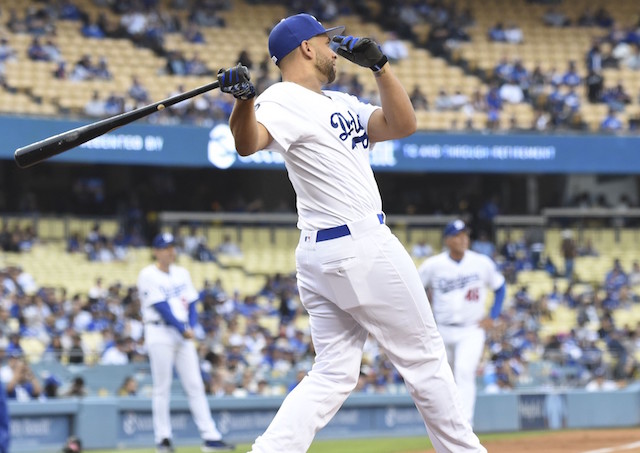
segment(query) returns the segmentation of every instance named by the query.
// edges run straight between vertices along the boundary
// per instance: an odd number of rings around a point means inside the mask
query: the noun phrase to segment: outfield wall
[[[82,399],[65,399],[19,403],[14,401],[9,404],[11,416],[12,452],[31,452],[58,451],[70,434],[75,434],[82,440],[86,449],[113,449],[129,447],[147,447],[153,445],[153,437],[150,400],[146,398],[87,397]],[[640,425],[640,384],[614,392],[595,392],[577,391],[479,394],[476,407],[475,428],[478,433],[573,428],[627,427]],[[418,436],[427,434],[421,419],[409,395],[371,395],[353,394],[327,427],[319,433],[318,439],[373,437]],[[210,398],[209,402],[219,428],[228,440],[235,442],[250,442],[266,428],[280,405],[282,398]],[[199,443],[198,431],[190,415],[186,397],[174,397],[172,401],[172,422],[175,444],[186,445]]]

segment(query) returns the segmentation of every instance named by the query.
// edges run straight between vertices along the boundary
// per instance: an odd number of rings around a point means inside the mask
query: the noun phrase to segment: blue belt
[[[334,227],[317,231],[316,236],[316,242],[320,242],[338,238],[346,236],[351,234],[348,225],[342,225],[340,226]],[[384,224],[384,215],[381,213],[377,214],[380,224]]]

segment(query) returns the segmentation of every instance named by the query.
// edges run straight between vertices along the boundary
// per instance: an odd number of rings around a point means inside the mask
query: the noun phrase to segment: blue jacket
[[[10,420],[7,402],[7,397],[4,386],[0,381],[0,453],[9,453],[10,434],[9,425]]]

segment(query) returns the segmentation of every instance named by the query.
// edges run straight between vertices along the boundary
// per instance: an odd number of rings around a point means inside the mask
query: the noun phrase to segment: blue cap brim
[[[332,27],[328,29],[325,29],[325,32],[328,34],[329,38],[333,38],[334,36],[339,35],[345,30],[345,26],[335,26],[337,27]]]

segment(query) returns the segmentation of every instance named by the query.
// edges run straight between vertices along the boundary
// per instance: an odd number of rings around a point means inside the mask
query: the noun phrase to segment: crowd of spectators
[[[629,323],[616,325],[614,313],[634,310],[640,302],[637,283],[640,279],[640,266],[637,260],[633,262],[632,268],[624,270],[618,259],[614,260],[612,269],[598,282],[579,282],[572,268],[564,269],[546,259],[539,252],[539,242],[532,236],[515,239],[508,235],[503,243],[495,248],[494,257],[512,285],[518,285],[517,273],[523,270],[545,270],[556,280],[551,291],[532,297],[528,285],[519,285],[511,302],[501,316],[497,328],[490,332],[488,342],[489,358],[485,364],[483,377],[486,391],[499,392],[525,385],[557,385],[595,390],[600,388],[594,382],[607,380],[609,389],[621,388],[636,380],[640,375],[637,353],[640,343],[640,326]],[[572,313],[573,322],[566,325],[561,332],[544,337],[544,324],[553,323],[560,307]],[[581,256],[593,256],[598,253],[590,246],[574,251],[576,260]],[[552,364],[544,380],[538,374],[543,363]],[[566,289],[560,292],[558,282],[562,279],[566,284]]]
[[[557,289],[534,299],[525,285],[518,289],[488,340],[489,355],[482,372],[487,391],[503,391],[531,383],[537,376],[531,368],[542,359],[555,364],[547,377],[554,384],[569,384],[597,388],[617,388],[639,375],[635,354],[640,346],[640,328],[630,325],[616,326],[613,312],[632,309],[639,301],[634,291],[640,282],[640,265],[636,261],[628,271],[617,261],[598,287],[570,283],[562,294]],[[17,399],[88,394],[81,378],[61,383],[56,376],[35,376],[20,344],[28,338],[44,344],[42,362],[121,364],[146,360],[136,288],[99,280],[83,294],[70,294],[63,288],[40,287],[24,268],[10,267],[1,271],[2,293],[0,312],[4,361],[0,374],[11,396]],[[209,394],[238,396],[275,394],[289,391],[312,364],[313,352],[293,276],[270,275],[260,293],[244,294],[241,288],[226,288],[223,280],[200,282],[202,306],[198,336],[202,369]],[[623,84],[607,85],[600,75],[603,67],[623,64],[637,69],[640,38],[635,30],[624,30],[606,19],[605,9],[592,14],[587,10],[580,19],[581,26],[598,26],[610,31],[590,49],[585,58],[589,75],[583,80],[580,63],[574,61],[545,73],[538,66],[530,71],[521,61],[505,59],[493,70],[491,88],[485,93],[479,90],[469,96],[456,87],[444,87],[431,103],[418,84],[410,93],[416,109],[457,110],[486,113],[489,124],[497,124],[504,104],[528,102],[539,108],[534,127],[542,131],[552,127],[581,127],[579,89],[588,84],[588,102],[606,102],[610,112],[602,127],[614,131],[624,126],[616,116],[633,99]],[[191,8],[187,25],[169,11],[157,12],[157,0],[95,2],[120,16],[119,24],[102,15],[94,22],[71,2],[49,3],[30,9],[23,20],[10,11],[7,26],[13,33],[31,33],[34,41],[26,57],[59,62],[56,76],[81,79],[110,77],[106,59],[94,66],[90,56],[82,57],[69,74],[55,43],[56,20],[80,20],[83,32],[89,38],[117,37],[130,39],[166,58],[166,73],[183,75],[211,73],[205,62],[163,49],[164,35],[180,31],[189,42],[202,43],[205,39],[201,28],[225,26],[217,12],[229,7],[226,1],[172,1],[173,9]],[[400,37],[418,40],[411,27],[421,20],[433,26],[424,44],[435,55],[448,55],[459,42],[469,39],[464,29],[474,23],[470,11],[456,9],[455,3],[398,1],[383,3],[379,20],[397,30]],[[595,252],[591,246],[565,242],[564,263],[553,263],[545,254],[541,235],[507,239],[499,245],[480,233],[471,247],[496,259],[510,284],[517,284],[518,271],[544,269],[554,278],[571,280],[574,276],[570,261]],[[73,234],[68,243],[68,253],[84,253],[91,261],[125,260],[128,247],[145,245],[139,231],[108,239],[97,226],[85,239]],[[233,101],[215,91],[170,108],[162,115],[151,116],[149,121],[207,123],[228,118]],[[372,339],[367,340],[358,390],[369,392],[404,392],[400,377]],[[150,102],[148,91],[142,80],[133,76],[128,93],[112,93],[104,100],[97,92],[84,113],[93,116],[112,115]],[[220,253],[240,258],[243,252],[226,239],[217,249],[196,236],[183,237],[182,252],[199,261],[214,261]],[[35,246],[35,236],[29,227],[10,229],[6,224],[0,232],[0,243],[4,251],[28,253]],[[545,339],[543,325],[551,321],[560,305],[575,312],[576,325],[564,332]],[[254,63],[244,51],[237,58],[251,68],[258,92],[275,82],[268,72],[269,58]],[[349,11],[349,2],[318,2],[314,14],[324,21]],[[342,74],[335,86],[376,103],[375,96],[366,92],[356,76]],[[510,25],[491,35],[514,43],[527,39]],[[0,78],[4,62],[18,57],[6,39],[0,40]],[[543,19],[548,26],[567,26],[566,20],[550,9]],[[137,394],[135,379],[123,383],[120,394]],[[385,44],[402,60],[404,50],[394,42]],[[422,243],[413,253],[422,257],[434,251]],[[89,348],[87,337],[100,340]],[[55,392],[66,385],[70,392]]]
[[[634,99],[620,80],[604,81],[602,68],[640,68],[640,42],[637,23],[624,28],[614,21],[604,6],[595,11],[588,6],[575,22],[552,5],[544,13],[540,24],[550,27],[565,27],[569,26],[596,27],[603,30],[603,34],[584,55],[584,65],[582,55],[576,55],[566,69],[543,71],[540,66],[527,67],[520,59],[504,57],[488,77],[483,73],[478,74],[490,87],[484,92],[462,94],[458,88],[455,93],[442,89],[432,103],[415,87],[415,108],[428,110],[431,105],[437,110],[462,110],[467,118],[463,128],[472,129],[479,127],[470,119],[475,112],[487,115],[483,129],[535,130],[540,131],[563,129],[585,130],[591,126],[583,118],[581,106],[583,97],[590,103],[602,103],[608,106],[608,112],[601,120],[599,127],[604,133],[638,129],[640,122],[636,116],[630,114],[626,125],[618,116]],[[452,56],[460,42],[471,40],[465,29],[475,23],[471,11],[457,9],[456,4],[399,2],[382,10],[376,20],[393,29],[402,29],[406,39],[411,39],[417,45],[424,45],[436,56],[442,56],[456,63]],[[526,40],[522,30],[516,23],[497,22],[486,32],[489,41],[519,44]],[[522,124],[516,116],[509,117],[507,122],[501,121],[505,104],[530,103],[536,112],[533,124]],[[427,23],[432,26],[425,43],[411,31],[420,23]]]
[[[505,86],[509,87],[509,93],[515,93],[515,97],[511,98],[511,103],[527,102],[533,105],[538,111],[533,128],[537,130],[558,129],[584,129],[588,127],[582,118],[581,100],[583,96],[590,104],[601,103],[608,105],[608,112],[601,122],[599,128],[606,133],[637,128],[637,119],[632,115],[627,126],[617,116],[634,100],[621,80],[611,81],[605,80],[602,72],[603,68],[640,68],[640,35],[637,24],[624,28],[610,18],[612,17],[604,7],[594,12],[588,6],[574,25],[582,27],[599,27],[605,31],[584,54],[584,66],[578,63],[579,56],[574,60],[568,62],[568,66],[563,73],[554,68],[545,74],[538,65],[529,71],[517,58],[512,61],[505,57],[494,69],[492,82],[500,87],[500,92]],[[543,16],[543,24],[550,27],[564,27],[572,25],[572,21],[563,13],[554,7],[550,7]],[[517,38],[509,39],[506,29],[499,23],[489,30],[489,40],[518,43],[522,41],[520,33],[515,34]],[[502,101],[506,98],[501,94]]]
[[[636,358],[640,345],[640,325],[616,325],[616,312],[635,310],[640,299],[636,292],[640,283],[640,261],[636,260],[628,270],[617,259],[601,282],[580,282],[573,272],[567,274],[562,263],[550,263],[546,257],[544,241],[535,230],[519,238],[506,234],[504,241],[497,244],[484,232],[472,242],[472,249],[490,256],[501,268],[510,284],[517,287],[493,330],[488,335],[487,352],[479,377],[486,392],[503,392],[527,386],[548,385],[568,388],[613,389],[621,388],[637,378],[640,370]],[[86,387],[82,374],[66,378],[43,372],[49,363],[83,367],[147,363],[137,288],[99,278],[87,284],[86,292],[71,294],[63,287],[40,286],[25,268],[10,266],[0,271],[0,352],[3,358],[0,374],[11,398],[23,400],[100,393],[100,389]],[[279,395],[290,391],[313,364],[313,350],[304,310],[298,300],[295,275],[266,275],[262,288],[254,294],[245,293],[242,288],[229,288],[223,279],[210,279],[198,282],[201,304],[197,334],[202,373],[209,394],[219,396]],[[406,392],[401,378],[374,340],[370,337],[366,342],[358,391],[375,393]],[[552,290],[533,297],[528,286],[518,284],[518,272],[534,269],[545,270],[556,280]],[[111,395],[148,395],[149,387],[140,387],[139,376],[129,376]],[[547,335],[545,328],[561,309],[572,312],[574,322],[558,333]],[[179,252],[196,259],[201,239],[194,231],[179,238]],[[210,248],[214,256],[227,255],[242,259],[242,250],[230,237]],[[437,251],[438,246],[422,241],[410,250],[419,260]],[[85,252],[105,238],[97,224],[89,233],[84,243]],[[32,371],[33,352],[25,344],[32,341],[40,342],[38,374]],[[577,247],[576,257],[598,254],[592,247]],[[561,280],[566,290],[559,290]]]
[[[212,75],[217,68],[211,68],[197,53],[186,55],[179,51],[167,49],[164,42],[166,34],[179,32],[186,41],[199,44],[206,44],[202,29],[208,27],[223,27],[225,23],[219,13],[232,7],[228,1],[196,0],[171,2],[170,8],[158,8],[159,2],[155,0],[94,2],[96,7],[105,9],[95,17],[70,0],[62,2],[49,2],[35,3],[27,8],[23,17],[14,9],[8,10],[7,30],[16,34],[31,34],[33,38],[24,56],[13,51],[9,38],[2,36],[0,43],[0,85],[10,91],[5,80],[5,62],[23,58],[35,61],[57,62],[56,67],[52,74],[54,78],[80,82],[88,80],[110,80],[113,76],[107,60],[104,56],[97,56],[98,62],[92,60],[97,57],[87,54],[76,61],[67,61],[56,43],[57,29],[56,24],[60,21],[72,21],[81,22],[81,34],[88,39],[99,40],[105,38],[128,39],[138,46],[149,48],[167,61],[162,74],[189,76]],[[157,115],[149,120],[164,124],[183,123],[209,125],[213,122],[228,119],[232,102],[225,97],[213,94],[208,94],[169,109],[162,115]],[[148,91],[142,82],[135,77],[128,92],[103,94],[96,91],[80,113],[90,117],[105,117],[128,111],[151,102],[148,96],[141,96],[140,91]],[[176,85],[176,92],[183,88]]]
[[[588,6],[576,19],[569,18],[555,6],[550,6],[541,17],[541,26],[554,27],[580,26],[600,28],[604,32],[583,55],[576,55],[566,69],[551,68],[547,73],[539,67],[529,67],[517,58],[504,58],[487,78],[481,74],[489,88],[471,93],[460,87],[442,89],[436,99],[427,99],[418,86],[412,87],[414,106],[419,110],[462,110],[467,118],[464,124],[452,124],[450,128],[527,130],[574,129],[583,130],[592,126],[583,119],[581,100],[586,99],[590,103],[604,103],[610,108],[598,127],[606,133],[640,128],[640,118],[630,114],[626,125],[619,116],[635,97],[620,80],[604,80],[602,69],[623,67],[640,69],[640,34],[636,25],[623,26],[613,20],[605,7],[594,9]],[[25,17],[19,17],[15,10],[10,10],[6,26],[12,33],[28,33],[34,36],[27,56],[33,60],[58,62],[54,77],[75,80],[111,79],[112,75],[105,57],[99,55],[97,63],[91,62],[92,56],[86,54],[77,62],[66,61],[55,43],[57,21],[61,20],[82,22],[81,33],[88,39],[118,38],[131,40],[137,46],[149,48],[167,61],[161,74],[188,76],[214,75],[216,70],[195,51],[187,55],[183,51],[168,48],[165,42],[167,34],[179,34],[187,42],[206,45],[206,28],[227,26],[220,13],[233,7],[230,1],[195,0],[173,1],[168,7],[158,8],[158,0],[105,2],[96,0],[95,5],[103,11],[95,17],[71,1],[38,3],[28,8]],[[401,60],[407,57],[406,39],[425,47],[435,56],[443,56],[456,64],[452,56],[459,45],[471,39],[467,29],[475,24],[472,9],[459,7],[455,2],[430,1],[418,3],[406,0],[382,4],[379,9],[369,9],[357,1],[333,1],[310,2],[303,7],[321,20],[333,20],[339,15],[356,13],[383,26],[387,30],[393,30],[381,44],[392,60]],[[147,119],[162,124],[186,123],[206,126],[228,119],[233,102],[215,93],[209,93]],[[83,114],[92,117],[112,115],[133,109],[149,102],[136,98],[130,91],[125,93],[95,94],[85,107]],[[487,30],[487,40],[519,44],[527,39],[516,22],[497,22]],[[259,93],[275,82],[269,75],[268,67],[271,63],[266,54],[264,61],[254,65],[245,50],[237,59],[250,67]],[[523,124],[516,114],[502,121],[505,104],[530,103],[536,111],[533,124]],[[358,81],[334,86],[378,103],[374,95],[360,92]],[[3,81],[3,60],[16,57],[10,50],[10,43],[4,38],[0,45],[0,82]],[[428,35],[416,34],[415,29],[419,24],[429,24]],[[486,117],[483,125],[472,119],[479,112]],[[298,1],[286,4],[292,11],[302,8]]]

